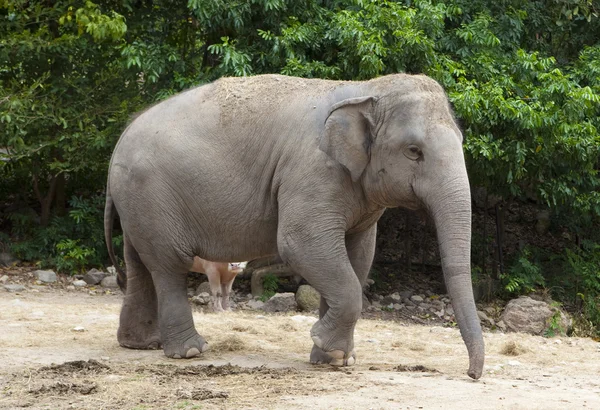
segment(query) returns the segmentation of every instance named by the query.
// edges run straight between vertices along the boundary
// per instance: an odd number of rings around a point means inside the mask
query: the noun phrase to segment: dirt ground
[[[486,372],[480,381],[473,381],[466,376],[467,353],[458,331],[452,328],[420,326],[380,320],[360,320],[356,330],[357,366],[337,370],[328,366],[312,366],[307,361],[311,345],[309,331],[316,318],[299,314],[271,315],[245,311],[222,314],[194,313],[196,325],[212,347],[200,360],[169,360],[159,351],[137,351],[120,348],[116,340],[121,294],[91,294],[87,291],[39,287],[19,293],[0,292],[0,408],[103,409],[387,409],[533,409],[600,408],[600,344],[589,339],[567,338],[548,339],[519,334],[486,333]]]

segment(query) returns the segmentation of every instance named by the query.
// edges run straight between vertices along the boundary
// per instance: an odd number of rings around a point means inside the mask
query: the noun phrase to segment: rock
[[[454,315],[454,310],[451,304],[448,304],[446,307],[446,313],[449,315]]]
[[[6,291],[11,292],[20,292],[25,290],[25,288],[23,285],[15,284],[9,284],[3,286]]]
[[[73,285],[69,285],[65,287],[67,288],[65,289],[70,290],[75,290],[75,286]]]
[[[423,302],[424,298],[422,296],[416,295],[412,295],[410,299],[412,302],[419,303]]]
[[[501,320],[497,322],[496,325],[501,331],[505,332],[507,329],[507,327],[503,320]]]
[[[395,303],[397,304],[393,304],[393,309],[396,310],[402,310],[403,307],[405,307],[401,304]]]
[[[299,315],[295,315],[290,318],[292,321],[300,323],[304,323],[313,324],[318,321],[318,319],[314,317],[308,316]]]
[[[489,318],[485,312],[481,311],[477,311],[477,314],[482,324],[490,326],[494,326],[495,324],[496,323],[492,320],[494,319]]]
[[[319,309],[320,303],[320,296],[319,292],[309,285],[301,285],[298,289],[295,296],[295,300],[297,304],[299,309],[303,311],[313,311]]]
[[[71,331],[76,332],[84,332],[85,330],[85,328],[81,326],[77,326],[73,328],[72,327]]]
[[[400,294],[396,292],[392,294],[385,297],[381,300],[381,303],[385,305],[392,304],[400,303],[402,300],[401,296],[399,295]]]
[[[195,296],[190,300],[194,303],[200,305],[207,305],[210,303],[211,299],[210,294],[206,292],[202,292]]]
[[[0,283],[4,283],[8,281],[9,277],[6,275],[2,275],[4,276],[0,277]]]
[[[267,312],[283,312],[294,311],[297,309],[297,305],[294,293],[287,292],[285,293],[277,293],[266,302],[263,307],[263,310]]]
[[[34,276],[40,281],[44,283],[52,283],[57,281],[57,276],[55,272],[51,270],[37,270],[34,272]]]
[[[89,285],[96,285],[100,283],[108,274],[104,272],[98,270],[94,268],[90,270],[83,276],[83,280]]]
[[[202,282],[197,288],[195,292],[196,295],[200,295],[202,293],[206,293],[211,294],[210,284],[207,280],[206,282]]]
[[[409,290],[407,290],[399,292],[399,294],[403,301],[405,299],[410,299],[410,298],[413,294],[413,292]]]
[[[76,280],[71,284],[76,287],[84,287],[88,284],[85,281],[81,280]]]
[[[433,306],[429,303],[424,302],[420,304],[420,308],[421,307],[424,309],[429,309]]]
[[[537,301],[529,297],[520,297],[520,298],[509,301],[502,314],[501,319],[511,331],[528,333],[536,335],[542,335],[552,324],[553,318],[558,311],[559,316],[558,323],[553,325],[555,333],[566,333],[571,326],[571,321],[563,312],[552,307],[548,303],[541,301]]]
[[[119,285],[118,285],[116,276],[106,276],[103,280],[102,278],[101,285],[102,287],[115,289],[119,288]]]
[[[381,309],[382,306],[380,302],[378,301],[373,301],[371,307],[373,307],[377,309]]]
[[[0,266],[10,267],[14,265],[16,265],[20,263],[20,261],[11,254],[8,252],[0,252]]]
[[[115,267],[113,266],[109,266],[108,268],[107,266],[107,271],[111,276],[115,276],[117,275],[117,271]]]
[[[265,303],[264,302],[260,300],[256,300],[252,299],[253,300],[249,300],[247,303],[248,308],[256,310],[262,309],[263,308]]]

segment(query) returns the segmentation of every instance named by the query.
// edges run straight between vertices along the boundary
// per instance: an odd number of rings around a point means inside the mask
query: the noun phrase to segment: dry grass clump
[[[505,343],[501,349],[500,348],[500,353],[504,355],[511,356],[518,356],[522,354],[527,353],[528,349],[527,349],[523,346],[517,343],[517,342],[513,340]]]
[[[246,347],[246,343],[242,339],[235,335],[225,338],[215,343],[211,344],[211,350],[214,352],[230,352],[244,350]]]

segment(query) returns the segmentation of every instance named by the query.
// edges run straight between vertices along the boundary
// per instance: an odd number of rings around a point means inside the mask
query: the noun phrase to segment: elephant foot
[[[329,364],[333,366],[351,366],[355,364],[356,360],[356,355],[354,351],[353,351],[346,355],[342,350],[337,350],[326,352],[320,348],[314,344],[310,356],[310,363],[315,364]]]
[[[183,343],[173,342],[164,344],[164,353],[167,357],[175,359],[188,358],[192,358],[200,355],[208,350],[209,346],[203,337],[197,334]]]
[[[158,335],[158,331],[156,334],[144,337],[135,337],[132,333],[119,329],[117,336],[118,341],[121,346],[127,348],[133,349],[148,350],[156,350],[161,348],[162,344]]]

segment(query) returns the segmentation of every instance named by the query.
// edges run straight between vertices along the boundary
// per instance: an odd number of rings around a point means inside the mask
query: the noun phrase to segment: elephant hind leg
[[[141,260],[138,253],[125,233],[124,238],[124,253],[127,272],[127,289],[120,315],[120,322],[117,337],[119,344],[124,347],[135,349],[159,349],[161,345],[158,317],[158,305],[155,287],[150,273]]]

